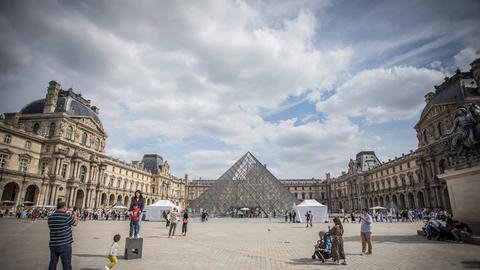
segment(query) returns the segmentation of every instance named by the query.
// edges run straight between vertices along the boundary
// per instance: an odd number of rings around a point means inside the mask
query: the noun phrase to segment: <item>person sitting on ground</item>
[[[319,234],[319,239],[314,246],[315,248],[314,254],[312,255],[312,259],[314,259],[317,257],[324,262],[326,258],[325,257],[322,253],[328,253],[330,252],[326,250],[329,249],[331,249],[331,247],[326,248],[325,236],[326,232],[324,231],[320,231]]]
[[[111,246],[109,255],[108,257],[110,262],[107,267],[106,265],[105,268],[107,270],[112,269],[118,262],[118,257],[117,259],[119,247],[118,241],[119,242],[121,238],[122,237],[118,234],[117,234],[113,237],[113,241],[114,241]]]

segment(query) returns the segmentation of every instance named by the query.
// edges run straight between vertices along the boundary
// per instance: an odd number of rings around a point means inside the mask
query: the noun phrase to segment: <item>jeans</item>
[[[182,234],[186,234],[187,232],[187,224],[189,223],[183,223],[182,226]]]
[[[177,223],[171,222],[170,225],[169,233],[169,237],[172,236],[174,236],[176,228]],[[173,229],[173,234],[172,232]]]
[[[129,237],[135,236],[136,238],[138,235],[139,229],[139,225],[138,221],[135,221],[131,220],[130,222],[130,226]]]
[[[66,245],[50,247],[50,257],[49,270],[56,270],[57,268],[58,261],[59,257],[61,258],[63,270],[71,270],[72,268],[71,262],[72,252],[72,247],[70,243]]]

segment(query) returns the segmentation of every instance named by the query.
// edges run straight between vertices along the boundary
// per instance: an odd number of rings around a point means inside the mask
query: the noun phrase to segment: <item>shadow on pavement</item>
[[[85,257],[87,258],[92,257],[90,258],[96,257],[103,258],[107,258],[107,256],[106,255],[92,254],[73,254],[74,256],[81,257]]]
[[[461,263],[463,264],[465,268],[467,268],[480,269],[480,261],[462,261]]]
[[[323,263],[319,260],[315,259],[314,261],[312,258],[300,258],[298,259],[292,259],[285,263],[292,265],[315,265],[336,266],[336,264],[332,261],[328,261],[324,263]]]
[[[429,240],[424,237],[416,235],[378,235],[372,234],[372,241],[374,246],[376,242],[377,243],[385,243],[412,244],[416,243],[421,244],[427,243],[434,244],[454,244],[451,242],[439,241],[433,240]],[[347,236],[342,239],[347,242],[354,241],[360,242],[360,236]]]

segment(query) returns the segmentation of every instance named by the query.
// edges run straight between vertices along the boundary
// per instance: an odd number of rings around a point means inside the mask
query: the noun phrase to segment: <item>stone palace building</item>
[[[0,122],[0,181],[1,207],[10,208],[21,206],[52,205],[64,199],[70,207],[90,208],[109,207],[118,202],[128,205],[135,190],[142,190],[148,204],[160,199],[168,199],[182,207],[186,207],[210,187],[215,180],[197,180],[189,181],[187,176],[180,178],[171,175],[168,162],[156,154],[144,155],[143,159],[130,164],[106,155],[104,151],[107,135],[99,118],[99,109],[73,90],[63,90],[57,82],[51,80],[45,98],[32,102],[16,113],[5,113]],[[315,199],[324,204],[333,212],[376,206],[393,206],[399,209],[429,207],[450,209],[448,190],[444,181],[438,177],[452,164],[450,153],[451,130],[457,106],[469,103],[480,104],[480,58],[471,63],[471,70],[466,72],[457,71],[453,76],[445,78],[444,82],[425,95],[426,104],[416,125],[418,148],[385,162],[380,161],[373,151],[362,151],[348,162],[348,168],[340,176],[332,177],[327,173],[325,179],[279,179],[298,200]]]
[[[171,175],[168,161],[157,155],[144,155],[143,159],[130,164],[106,155],[105,150],[107,135],[99,118],[99,109],[73,90],[63,90],[58,82],[50,81],[47,91],[46,98],[37,100],[25,106],[20,112],[4,114],[4,118],[0,120],[0,184],[1,204],[2,208],[14,208],[20,206],[38,206],[55,205],[59,201],[66,201],[69,207],[92,208],[109,207],[118,202],[128,206],[135,190],[141,190],[148,205],[158,199],[168,199],[181,206],[185,206],[186,180]]]

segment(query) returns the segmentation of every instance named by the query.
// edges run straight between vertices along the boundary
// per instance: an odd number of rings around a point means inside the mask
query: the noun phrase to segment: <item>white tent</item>
[[[305,200],[301,203],[295,206],[294,207],[295,212],[296,210],[298,220],[301,222],[306,222],[306,218],[305,214],[310,210],[313,216],[313,222],[319,223],[323,223],[327,221],[328,219],[328,210],[327,206],[324,205],[315,200],[311,199],[306,199],[308,200]]]
[[[180,213],[181,209],[181,208],[170,201],[168,200],[160,200],[158,201],[145,207],[146,215],[146,220],[153,221],[163,221],[164,219],[162,215],[163,211],[167,212],[172,210],[175,206]]]

